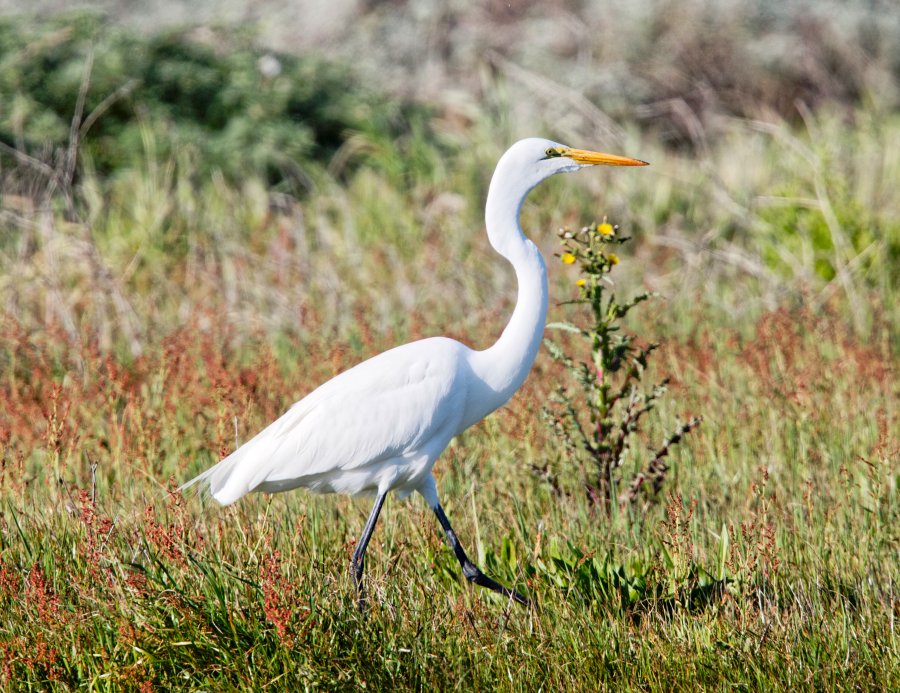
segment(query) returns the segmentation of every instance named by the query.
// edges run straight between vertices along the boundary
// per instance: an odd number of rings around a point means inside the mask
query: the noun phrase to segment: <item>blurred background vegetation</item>
[[[847,298],[854,330],[871,325],[870,288],[895,296],[900,258],[897,147],[900,59],[900,19],[894,3],[636,3],[627,9],[577,3],[345,3],[278,10],[256,3],[200,6],[187,29],[182,5],[161,3],[145,16],[111,2],[100,12],[59,13],[51,2],[32,18],[9,16],[0,22],[0,158],[6,214],[4,269],[19,279],[2,284],[4,301],[22,320],[59,319],[74,334],[88,318],[103,332],[106,350],[125,332],[144,332],[151,322],[168,330],[170,311],[149,320],[142,307],[184,301],[181,280],[196,251],[216,257],[214,278],[238,324],[263,314],[277,331],[296,327],[295,308],[318,286],[332,294],[335,273],[308,266],[281,283],[295,288],[274,311],[272,278],[263,266],[229,278],[222,268],[254,243],[244,262],[273,258],[267,242],[285,219],[291,245],[282,249],[310,264],[320,242],[349,286],[346,300],[368,288],[367,305],[381,303],[380,329],[405,327],[412,288],[424,313],[430,296],[445,295],[441,282],[419,275],[425,239],[435,239],[454,258],[485,247],[478,234],[483,194],[493,163],[510,141],[531,134],[643,156],[656,167],[644,178],[610,181],[613,190],[600,191],[600,179],[579,181],[577,190],[539,192],[535,225],[545,229],[555,209],[584,219],[610,212],[646,241],[645,281],[653,285],[672,271],[695,292],[718,283],[711,275],[748,275],[769,308],[799,290],[819,304],[839,292]],[[78,267],[86,269],[90,293],[114,294],[127,314],[95,315],[96,306],[70,306],[71,291],[56,292],[51,309],[43,299],[49,280],[66,290],[82,282]],[[384,247],[391,242],[391,273],[408,280],[407,301],[389,276],[366,277],[354,254]],[[33,213],[53,205],[66,205],[66,220],[79,228],[35,230]],[[87,243],[62,243],[55,256],[62,269],[45,277],[47,242],[74,236]],[[717,287],[705,298],[730,311],[742,310],[749,292],[723,297]],[[498,301],[508,277],[472,302]],[[110,278],[97,287],[97,266],[84,262],[85,248]],[[354,314],[331,305],[330,320]]]
[[[655,0],[615,3],[568,0],[211,2],[31,2],[0,1],[0,605],[0,684],[47,686],[260,686],[284,676],[299,684],[339,687],[352,675],[380,686],[510,688],[572,689],[589,680],[616,687],[785,686],[896,688],[898,683],[898,388],[900,257],[900,8],[894,0],[819,1]],[[639,172],[595,171],[554,179],[533,192],[523,210],[522,225],[550,260],[559,249],[556,231],[608,218],[634,239],[611,276],[624,295],[651,289],[664,297],[629,315],[626,326],[648,341],[664,341],[649,377],[671,379],[671,394],[648,434],[658,443],[679,415],[703,414],[704,424],[672,456],[666,491],[609,517],[596,513],[563,463],[562,444],[540,421],[539,410],[564,375],[545,353],[512,405],[455,442],[435,468],[461,537],[474,537],[478,559],[500,578],[526,583],[544,610],[510,617],[500,605],[456,585],[454,562],[416,504],[389,504],[369,559],[380,612],[368,623],[355,614],[343,565],[367,511],[364,503],[302,494],[250,499],[228,512],[189,511],[165,491],[249,436],[324,379],[364,358],[407,339],[446,333],[480,349],[495,340],[513,305],[516,281],[483,234],[483,204],[494,163],[511,142],[532,135],[649,160]],[[573,271],[550,261],[551,320],[581,321]],[[629,473],[641,471],[641,450],[632,451]],[[564,477],[551,486],[533,468]]]
[[[7,268],[38,259],[30,272],[39,282],[43,257],[17,208],[65,202],[68,222],[85,224],[98,259],[116,276],[131,266],[121,295],[129,306],[151,293],[179,292],[180,275],[173,286],[147,277],[177,271],[181,263],[155,261],[217,237],[260,245],[276,228],[271,216],[289,217],[318,208],[318,220],[303,234],[322,235],[351,255],[392,239],[403,275],[443,216],[457,216],[459,243],[478,243],[481,201],[493,161],[511,140],[531,134],[641,155],[655,164],[654,173],[602,194],[597,179],[585,182],[563,208],[570,214],[618,213],[655,250],[648,277],[685,265],[682,258],[667,264],[665,254],[690,255],[696,290],[708,273],[741,272],[756,276],[771,307],[773,292],[811,290],[824,299],[839,291],[849,299],[854,329],[865,328],[871,320],[867,289],[896,292],[900,249],[897,194],[897,113],[900,102],[900,19],[894,3],[639,3],[626,9],[575,3],[350,4],[269,12],[256,3],[196,9],[213,23],[182,28],[180,5],[161,3],[148,19],[111,2],[104,12],[56,13],[51,2],[37,18],[7,17],[0,25],[0,137],[8,224],[23,226],[5,240]],[[225,291],[237,302],[229,307],[259,315],[272,278],[257,272]],[[241,208],[243,230],[223,230],[207,187]],[[22,317],[41,312],[33,301],[24,311],[25,281],[3,289]],[[285,317],[267,306],[263,312],[282,329],[294,321],[295,296]],[[307,293],[323,274],[311,270],[301,278]],[[546,211],[562,202],[551,193],[541,193]],[[103,329],[118,332],[121,314]],[[126,224],[121,215],[147,215]]]

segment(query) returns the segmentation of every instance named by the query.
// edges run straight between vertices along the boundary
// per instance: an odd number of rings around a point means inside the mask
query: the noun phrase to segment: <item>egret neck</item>
[[[519,223],[519,214],[526,195],[540,181],[529,181],[510,186],[510,178],[494,175],[488,194],[485,216],[488,236],[492,247],[513,265],[517,277],[518,293],[514,311],[502,334],[495,344],[478,354],[472,364],[476,374],[486,387],[487,392],[482,393],[484,413],[479,418],[505,404],[526,379],[541,343],[544,329],[548,304],[548,287],[546,267],[538,247],[524,236]]]

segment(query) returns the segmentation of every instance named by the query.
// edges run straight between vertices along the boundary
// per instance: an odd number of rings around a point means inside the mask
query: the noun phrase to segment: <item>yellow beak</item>
[[[562,155],[580,164],[591,165],[626,166],[644,166],[649,165],[646,161],[615,155],[584,150],[567,148],[562,150]]]

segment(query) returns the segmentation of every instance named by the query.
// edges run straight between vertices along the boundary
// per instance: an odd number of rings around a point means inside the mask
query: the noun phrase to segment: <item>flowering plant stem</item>
[[[621,322],[631,310],[654,295],[645,291],[623,301],[618,298],[609,275],[620,260],[611,249],[630,240],[617,234],[617,229],[605,220],[601,223],[588,226],[575,233],[565,229],[559,231],[563,249],[559,256],[564,265],[577,265],[580,275],[576,283],[580,295],[570,302],[589,305],[592,319],[588,328],[568,322],[549,323],[548,328],[577,334],[590,343],[591,363],[577,361],[553,340],[545,340],[551,356],[570,372],[577,388],[559,386],[543,411],[546,420],[563,442],[565,457],[578,462],[586,492],[592,504],[603,504],[609,514],[615,506],[633,504],[642,497],[654,498],[661,488],[669,468],[665,459],[672,448],[700,423],[698,416],[677,425],[675,430],[650,457],[645,469],[624,480],[622,468],[634,436],[639,433],[643,418],[666,392],[667,378],[645,389],[640,385],[650,357],[660,344],[653,342],[640,346],[634,335],[622,331]],[[554,488],[560,488],[555,476],[542,469],[543,476],[552,480]]]

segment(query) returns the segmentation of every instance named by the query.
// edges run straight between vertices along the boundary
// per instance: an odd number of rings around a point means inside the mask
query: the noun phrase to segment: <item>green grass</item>
[[[664,296],[630,314],[628,326],[644,339],[664,342],[646,379],[672,378],[669,393],[648,425],[649,440],[660,443],[678,416],[702,415],[705,421],[674,451],[662,494],[610,517],[588,500],[539,410],[566,372],[544,352],[512,404],[453,441],[435,468],[445,508],[468,552],[490,574],[534,598],[527,610],[465,584],[435,520],[419,499],[388,501],[367,556],[370,611],[358,613],[347,564],[369,509],[367,501],[302,493],[251,497],[226,510],[171,492],[334,373],[404,340],[445,333],[482,348],[497,338],[511,310],[515,281],[484,239],[481,205],[490,170],[506,143],[508,117],[498,98],[461,127],[415,107],[390,128],[346,132],[338,155],[302,159],[309,187],[289,191],[256,169],[236,178],[216,170],[189,148],[171,150],[153,119],[140,123],[136,165],[110,174],[84,165],[68,190],[55,187],[31,164],[4,160],[0,250],[0,681],[6,690],[170,690],[406,688],[446,690],[841,689],[890,690],[900,688],[900,649],[897,638],[900,529],[897,342],[900,229],[897,113],[853,105],[840,117],[826,107],[797,124],[771,119],[722,119],[703,151],[669,147],[654,127],[625,133],[623,151],[653,163],[639,172],[591,171],[552,180],[534,192],[523,212],[523,225],[551,260],[558,226],[580,226],[607,214],[636,240],[611,275],[623,292],[650,287]],[[575,296],[573,269],[551,261],[551,320],[584,320],[576,309],[555,304]],[[564,478],[559,494],[531,470],[546,464]],[[626,463],[640,467],[644,451],[636,448]]]
[[[835,331],[836,318],[770,313],[754,328],[761,342],[699,324],[694,341],[670,340],[665,352],[680,406],[705,413],[705,423],[676,455],[664,498],[644,511],[607,519],[577,493],[557,499],[528,469],[559,452],[538,425],[541,393],[560,373],[546,357],[513,406],[456,440],[436,467],[448,513],[472,552],[491,573],[529,593],[537,604],[532,612],[465,585],[431,515],[420,501],[389,501],[369,554],[370,613],[357,614],[346,564],[369,507],[362,501],[297,494],[249,498],[227,511],[167,493],[166,478],[185,479],[232,445],[234,416],[244,438],[330,369],[326,345],[307,345],[308,367],[288,373],[262,344],[250,346],[244,358],[222,346],[224,335],[187,329],[127,370],[95,353],[50,353],[56,339],[22,341],[4,390],[10,409],[4,417],[2,581],[4,676],[6,685],[117,688],[143,684],[192,689],[278,685],[462,688],[581,688],[591,681],[614,687],[744,687],[891,688],[898,684],[895,585],[897,578],[897,396],[885,334],[866,345]]]

